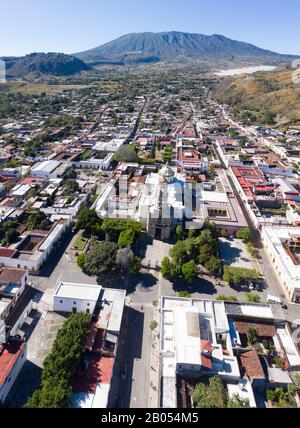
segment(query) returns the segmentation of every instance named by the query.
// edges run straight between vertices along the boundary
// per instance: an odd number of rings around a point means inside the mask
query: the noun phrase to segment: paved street
[[[151,338],[152,334],[150,328],[150,323],[153,317],[153,305],[144,306],[142,311],[140,305],[133,304],[127,308],[127,317],[126,322],[127,336],[122,351],[122,367],[127,367],[127,378],[120,381],[119,407],[124,408],[144,408],[148,400],[150,384],[150,359],[152,342]]]
[[[139,273],[123,279],[120,285],[120,277],[109,274],[102,285],[106,286],[119,287],[128,289],[128,306],[126,306],[124,323],[125,327],[122,337],[121,349],[116,371],[117,380],[114,386],[114,399],[117,406],[124,408],[141,408],[147,406],[151,407],[158,397],[157,385],[158,361],[159,352],[158,341],[152,341],[156,336],[151,332],[150,323],[156,317],[154,304],[159,301],[161,296],[174,296],[181,291],[189,291],[194,298],[214,299],[219,295],[234,295],[241,301],[246,301],[246,294],[250,290],[237,287],[218,286],[212,278],[201,278],[189,286],[180,281],[174,285],[163,278],[158,270],[144,269]],[[70,261],[67,256],[67,248],[75,238],[71,234],[65,241],[63,246],[53,255],[51,261],[44,267],[39,276],[31,276],[33,286],[38,290],[36,299],[39,303],[39,307],[44,314],[43,319],[39,320],[36,329],[29,342],[29,360],[19,378],[23,385],[32,385],[33,389],[37,386],[43,359],[50,350],[52,341],[59,326],[56,321],[45,315],[51,304],[53,292],[60,280],[95,284],[96,278],[88,276],[81,271],[74,262]],[[258,248],[258,257],[257,267],[268,280],[260,292],[262,302],[266,302],[269,293],[280,297],[281,291],[271,265],[268,262],[263,248]],[[287,318],[290,322],[296,320],[300,325],[300,310],[298,305],[290,305]],[[12,393],[13,400],[20,403],[26,392],[22,388],[17,386],[20,394],[15,396],[15,388]],[[126,368],[126,379],[120,379],[125,366]],[[32,391],[27,386],[27,395]]]
[[[44,266],[38,276],[31,276],[31,280],[35,288],[43,292],[47,290],[55,290],[55,289],[60,281],[93,284],[95,284],[95,277],[86,275],[77,265],[77,263],[69,260],[66,254],[68,247],[75,238],[71,233],[66,236],[65,240],[60,248],[50,256],[48,263]]]

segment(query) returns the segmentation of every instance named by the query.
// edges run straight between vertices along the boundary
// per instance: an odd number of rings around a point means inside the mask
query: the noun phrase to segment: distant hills
[[[23,57],[6,57],[2,58],[6,64],[6,68],[7,76],[11,78],[30,77],[36,77],[48,75],[51,76],[67,76],[90,70],[90,66],[85,63],[76,57],[60,53],[33,53]]]
[[[92,71],[94,66],[109,64],[110,65],[135,65],[156,63],[169,64],[200,64],[212,68],[229,68],[248,65],[277,65],[288,62],[299,57],[291,55],[284,55],[262,49],[250,44],[233,40],[217,34],[210,36],[173,31],[160,33],[136,33],[125,35],[115,40],[93,49],[72,55],[68,55],[61,53],[33,53],[23,57],[8,57],[2,58],[6,63],[7,74],[8,78],[37,78],[47,76],[69,76],[86,71]]]
[[[214,95],[220,102],[231,105],[237,117],[250,122],[267,123],[274,120],[279,125],[300,125],[300,86],[294,84],[292,76],[293,70],[288,67],[281,67],[276,70],[271,72],[256,73],[255,75],[242,75],[222,80],[216,87],[214,91]]]
[[[137,64],[157,62],[179,63],[194,62],[199,62],[210,65],[222,65],[226,64],[243,65],[247,64],[256,65],[266,64],[275,65],[295,59],[296,56],[288,55],[284,55],[262,49],[250,44],[233,40],[217,34],[210,36],[173,31],[175,32],[150,33],[152,32],[127,34],[115,40],[90,50],[75,54],[75,56],[84,61],[93,65],[109,63],[118,64]]]

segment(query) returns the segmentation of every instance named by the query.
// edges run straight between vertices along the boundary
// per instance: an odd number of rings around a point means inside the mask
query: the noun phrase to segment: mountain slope
[[[7,76],[10,77],[21,77],[32,76],[37,77],[45,75],[58,76],[62,76],[73,75],[80,72],[85,71],[90,69],[90,67],[78,58],[60,53],[34,53],[23,57],[17,57],[3,58],[6,64]]]
[[[272,123],[274,120],[278,124],[289,124],[300,125],[300,85],[296,85],[292,76],[293,70],[286,68],[279,69],[271,72],[256,73],[253,75],[243,75],[224,79],[214,88],[214,95],[217,100],[223,103],[231,105],[237,117],[238,117],[250,123]]]
[[[177,32],[166,32],[162,33],[134,33],[123,36],[115,40],[93,49],[74,55],[84,61],[92,63],[111,62],[124,63],[137,62],[135,63],[160,61],[173,62],[200,61],[204,63],[209,63],[260,64],[264,63],[269,64],[276,64],[294,59],[293,55],[283,55],[262,49],[250,44],[229,39],[221,35],[204,36],[206,35]]]

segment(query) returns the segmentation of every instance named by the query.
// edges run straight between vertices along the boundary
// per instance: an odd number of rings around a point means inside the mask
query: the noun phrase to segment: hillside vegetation
[[[90,67],[80,60],[72,56],[59,53],[35,53],[21,57],[6,57],[2,58],[5,62],[6,65],[7,77],[12,78],[17,78],[31,76],[35,77],[43,75],[60,76],[70,76],[81,72],[90,70]]]
[[[269,72],[261,72],[254,75],[243,75],[232,78],[225,78],[214,90],[214,94],[217,100],[223,103],[231,105],[236,115],[241,119],[249,123],[262,122],[268,124],[274,124],[283,125],[287,124],[294,125],[300,125],[300,84],[294,84],[292,77],[293,70],[285,68]]]

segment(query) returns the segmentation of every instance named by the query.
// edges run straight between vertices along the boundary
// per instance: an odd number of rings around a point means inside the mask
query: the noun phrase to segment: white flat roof
[[[293,261],[283,246],[284,241],[290,241],[292,237],[300,238],[300,228],[294,228],[290,227],[282,228],[274,228],[266,227],[264,230],[269,240],[272,244],[276,253],[277,257],[279,258],[281,263],[285,269],[285,273],[289,277],[292,284],[295,289],[300,289],[300,265],[295,265]]]
[[[108,325],[108,330],[114,332],[118,332],[120,331],[124,308],[126,295],[126,290],[110,289],[103,289],[104,293],[103,294],[103,299],[105,299],[113,305]]]
[[[55,240],[57,236],[65,226],[65,223],[58,223],[53,229],[44,241],[39,248],[39,251],[46,251],[54,240]]]
[[[26,194],[31,188],[31,186],[29,185],[18,185],[14,187],[11,192],[12,192],[13,195],[18,196],[22,196]]]
[[[204,201],[211,202],[227,203],[228,201],[228,197],[226,193],[216,192],[203,191],[202,194],[202,198]]]
[[[107,408],[110,389],[110,384],[102,384],[98,383],[95,394],[91,393],[77,393],[73,394],[72,399],[72,408],[88,408],[103,409]]]
[[[102,289],[102,287],[97,285],[93,285],[74,283],[67,283],[61,282],[55,291],[54,298],[64,298],[85,300],[97,302]]]
[[[59,165],[60,167],[61,162],[50,160],[51,161],[46,161],[39,163],[35,166],[34,166],[32,170],[33,172],[44,171],[50,173],[55,170]]]
[[[242,399],[248,399],[250,404],[251,409],[252,408],[256,408],[257,407],[255,398],[253,390],[251,385],[249,381],[245,379],[241,379],[239,383],[240,384],[227,384],[227,388],[228,392],[230,398],[234,398],[234,396],[238,396]]]
[[[106,142],[99,142],[94,145],[93,150],[100,151],[115,152],[125,143],[125,139],[121,138],[116,138]]]
[[[271,308],[266,306],[252,305],[242,304],[240,306],[242,314],[246,316],[261,318],[272,319],[274,318],[274,316]]]
[[[294,343],[291,337],[286,331],[285,329],[277,329],[277,333],[280,338],[282,344],[286,353],[289,363],[291,367],[300,366],[300,357],[298,353]]]

